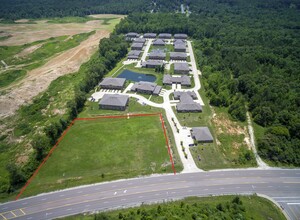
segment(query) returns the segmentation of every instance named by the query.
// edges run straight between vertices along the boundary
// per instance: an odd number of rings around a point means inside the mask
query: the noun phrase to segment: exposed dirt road
[[[69,50],[65,51],[49,60],[46,64],[40,67],[29,72],[27,77],[22,80],[17,84],[10,89],[6,94],[0,96],[0,116],[1,118],[9,116],[13,114],[22,104],[30,102],[33,98],[41,92],[47,89],[51,82],[56,79],[60,76],[70,73],[78,71],[80,67],[84,62],[88,61],[92,54],[97,50],[100,39],[108,37],[110,32],[106,30],[98,30],[95,34],[91,36],[86,40],[76,47]]]

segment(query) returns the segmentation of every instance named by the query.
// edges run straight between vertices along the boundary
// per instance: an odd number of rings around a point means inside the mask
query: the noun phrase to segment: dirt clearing
[[[11,37],[7,39],[0,42],[0,46],[4,46],[22,45],[28,43],[34,42],[39,40],[43,40],[47,39],[51,37],[55,37],[69,35],[73,35],[83,33],[90,32],[94,30],[101,30],[108,29],[111,25],[102,25],[103,21],[101,20],[90,21],[85,23],[64,23],[60,24],[52,23],[47,23],[47,20],[37,20],[35,24],[23,24],[21,21],[25,22],[27,20],[21,19],[18,24],[0,24],[0,32],[6,35],[11,35]],[[117,18],[114,20],[112,20],[112,23],[118,22],[118,21],[125,16],[119,15],[93,15],[90,17],[101,18]]]
[[[47,89],[51,82],[56,79],[60,76],[70,73],[78,71],[80,67],[84,62],[88,61],[92,54],[96,52],[100,39],[108,37],[110,32],[106,30],[98,30],[95,34],[91,36],[86,40],[76,47],[69,50],[63,52],[57,56],[51,59],[44,65],[40,67],[29,72],[26,78],[25,78],[15,85],[9,90],[4,95],[0,96],[0,117],[4,117],[12,115],[18,109],[20,105],[28,103],[37,95],[41,92]]]

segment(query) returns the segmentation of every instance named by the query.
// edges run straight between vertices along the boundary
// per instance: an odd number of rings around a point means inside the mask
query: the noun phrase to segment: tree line
[[[257,140],[258,144],[258,151],[261,157],[277,164],[300,166],[300,76],[300,30],[299,25],[300,19],[298,6],[291,1],[287,3],[277,2],[283,7],[277,8],[275,3],[268,5],[259,3],[258,7],[245,7],[246,2],[242,1],[244,7],[238,7],[240,3],[233,1],[222,1],[226,3],[209,6],[218,0],[207,3],[198,3],[204,7],[199,7],[198,14],[192,14],[188,17],[178,14],[162,14],[158,13],[152,14],[131,14],[116,26],[116,33],[126,33],[130,31],[135,31],[141,33],[152,32],[159,33],[163,32],[176,33],[186,33],[192,38],[198,64],[203,73],[202,82],[212,105],[226,108],[234,120],[246,121],[246,112],[249,110],[255,123],[265,128],[263,136]]]

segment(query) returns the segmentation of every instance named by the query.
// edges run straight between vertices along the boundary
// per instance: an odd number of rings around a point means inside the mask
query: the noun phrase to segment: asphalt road
[[[277,201],[283,208],[292,220],[296,220],[300,219],[300,169],[296,170],[244,170],[189,173],[173,175],[163,175],[133,179],[123,180],[79,187],[61,191],[44,194],[37,196],[3,204],[0,205],[0,219],[51,219],[59,217],[98,210],[102,211],[112,209],[121,208],[148,203],[160,201],[168,201],[189,196],[203,196],[229,194],[250,194],[257,193],[265,195]]]

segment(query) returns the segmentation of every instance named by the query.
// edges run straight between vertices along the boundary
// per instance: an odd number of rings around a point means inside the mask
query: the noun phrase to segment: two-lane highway
[[[209,172],[189,173],[173,175],[164,175],[110,182],[74,188],[66,190],[44,194],[12,202],[6,203],[0,205],[0,219],[51,219],[63,216],[95,211],[97,210],[102,211],[112,209],[121,208],[159,201],[166,201],[183,198],[189,196],[203,196],[229,194],[251,194],[256,193],[266,195],[279,203],[292,220],[300,219],[300,170],[262,170],[254,169],[252,170],[218,171]]]

